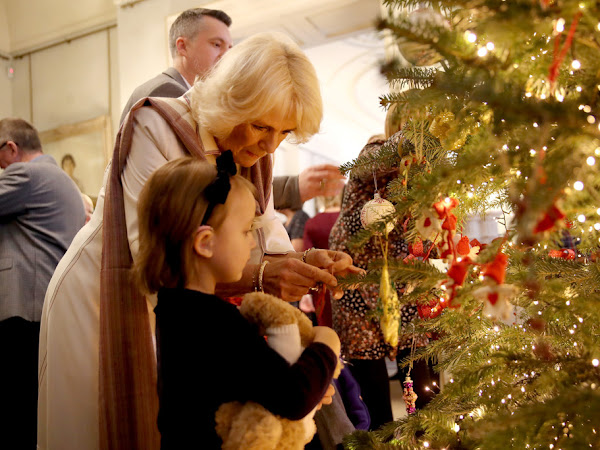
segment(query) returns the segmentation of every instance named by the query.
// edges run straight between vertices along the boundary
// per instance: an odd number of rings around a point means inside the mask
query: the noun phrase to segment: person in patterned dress
[[[401,333],[398,347],[393,347],[385,342],[376,311],[379,293],[379,285],[363,285],[359,289],[346,291],[341,299],[332,301],[333,327],[340,337],[343,357],[347,362],[351,372],[360,385],[362,396],[371,416],[371,429],[375,430],[384,424],[393,420],[391,405],[389,381],[385,358],[401,360],[409,355],[413,338],[417,347],[428,345],[428,336],[412,334],[409,325],[418,313],[416,305],[403,305],[401,312]],[[385,199],[387,184],[398,176],[398,167],[378,168],[373,171],[353,171],[344,190],[340,214],[331,231],[329,241],[330,249],[345,252],[351,255],[356,266],[366,270],[369,262],[383,257],[378,241],[372,239],[361,248],[352,250],[347,247],[348,240],[363,228],[360,218],[362,207],[374,197],[375,192]],[[426,402],[429,391],[417,392],[417,383],[423,387],[437,377],[426,362],[415,362],[410,374],[415,380],[415,391],[420,397],[420,407]],[[409,255],[408,244],[404,239],[400,227],[396,227],[389,234],[388,259],[404,259]],[[374,154],[385,144],[399,145],[403,133],[397,132],[386,141],[384,136],[373,136],[361,151],[359,156]],[[402,295],[404,285],[397,285],[398,294]],[[392,118],[388,112],[387,129]],[[374,171],[377,179],[377,190],[374,179]],[[400,383],[404,377],[399,375]]]

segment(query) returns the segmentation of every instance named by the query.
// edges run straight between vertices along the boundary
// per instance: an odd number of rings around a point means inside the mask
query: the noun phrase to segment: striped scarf
[[[129,277],[132,260],[127,234],[121,176],[126,165],[132,141],[133,129],[133,112],[143,106],[150,106],[167,121],[190,155],[206,161],[207,157],[197,131],[197,125],[191,117],[189,103],[185,97],[177,99],[161,98],[143,98],[133,106],[117,136],[106,188],[104,208],[100,302],[99,389],[99,432],[101,449],[138,450],[160,449],[160,436],[157,426],[158,403],[155,353],[145,297],[136,288]],[[272,182],[272,161],[270,157],[260,159],[252,168],[242,168],[241,175],[249,179],[257,187],[260,212],[264,213],[270,194]]]

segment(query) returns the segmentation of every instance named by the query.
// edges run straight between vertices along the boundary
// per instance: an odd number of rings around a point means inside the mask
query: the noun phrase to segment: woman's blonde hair
[[[204,195],[205,188],[215,179],[217,172],[215,167],[208,162],[189,157],[184,157],[168,162],[159,168],[149,177],[140,194],[137,205],[139,229],[139,252],[135,259],[132,270],[135,281],[143,292],[152,293],[163,287],[172,288],[186,286],[188,270],[187,264],[191,256],[193,239],[196,231],[201,224],[208,207],[208,202]],[[224,205],[217,204],[207,223],[217,230],[228,212],[227,201]],[[231,180],[231,189],[228,198],[236,193],[238,188],[247,188],[256,198],[256,189],[248,180],[240,176],[233,176]]]
[[[292,134],[295,142],[304,142],[319,131],[323,113],[322,101],[318,79],[314,67],[304,53],[290,38],[280,33],[261,33],[252,36],[237,44],[223,56],[203,81],[197,79],[190,93],[192,113],[198,123],[219,139],[227,138],[236,126],[257,120],[274,111],[287,117],[296,118],[297,127]]]

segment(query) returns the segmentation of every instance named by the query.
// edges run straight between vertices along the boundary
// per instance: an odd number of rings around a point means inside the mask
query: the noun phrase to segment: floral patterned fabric
[[[365,285],[356,290],[348,290],[340,300],[332,300],[333,327],[340,337],[342,348],[342,354],[345,359],[379,359],[384,357],[395,358],[398,350],[411,346],[413,335],[410,331],[409,323],[417,316],[417,309],[415,305],[402,306],[400,343],[397,348],[392,348],[389,344],[385,343],[376,311],[379,293],[379,285]],[[330,249],[346,252],[353,258],[354,264],[366,270],[369,262],[383,258],[378,239],[373,238],[362,248],[352,251],[345,245],[352,236],[363,228],[360,219],[361,211],[365,203],[373,199],[375,192],[375,185],[373,174],[360,175],[352,173],[346,186],[344,192],[340,214],[332,229],[329,241]],[[409,254],[408,243],[404,241],[400,227],[397,226],[389,235],[388,259],[406,258]],[[397,168],[385,171],[380,171],[377,176],[377,191],[382,198],[386,198],[386,185],[398,176]],[[359,156],[377,152],[386,141],[377,141],[365,146]],[[415,345],[420,346],[427,345],[428,339],[424,336],[415,336]],[[397,133],[388,140],[398,146],[402,133]],[[397,285],[399,297],[404,286]],[[402,335],[402,329],[407,331]]]

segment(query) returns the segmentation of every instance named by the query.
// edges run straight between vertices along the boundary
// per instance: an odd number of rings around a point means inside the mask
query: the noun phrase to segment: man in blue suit
[[[37,131],[25,120],[14,118],[0,119],[0,167],[5,170],[0,173],[0,401],[0,448],[21,449],[36,449],[38,346],[42,306],[47,286],[56,266],[78,231],[85,223],[84,205],[78,188],[51,156],[43,154]]]

